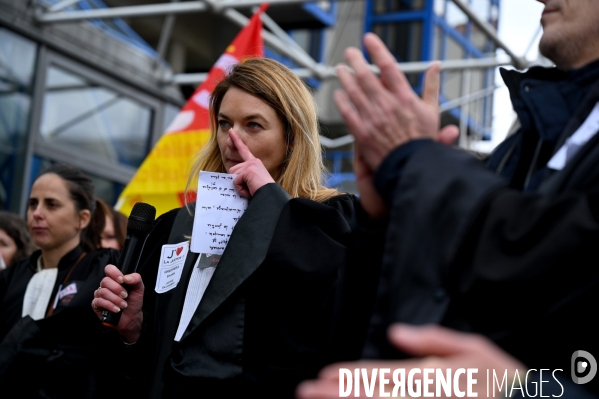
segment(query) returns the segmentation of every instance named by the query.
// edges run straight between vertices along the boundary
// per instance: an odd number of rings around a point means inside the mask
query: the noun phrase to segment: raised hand
[[[364,36],[364,44],[373,61],[380,69],[380,79],[371,70],[361,51],[350,46],[345,52],[345,57],[349,65],[353,70],[353,75],[347,67],[341,66],[337,68],[338,77],[344,89],[335,92],[335,102],[362,152],[362,157],[371,170],[375,171],[386,156],[396,147],[410,140],[425,138],[439,140],[439,109],[440,63],[434,63],[426,73],[422,99],[413,91],[405,75],[397,68],[395,59],[378,37],[370,32]]]
[[[92,302],[92,307],[97,316],[101,319],[103,310],[107,310],[116,313],[122,310],[122,314],[118,326],[116,326],[117,331],[130,343],[136,342],[141,334],[143,318],[142,307],[143,303],[144,285],[140,275],[136,273],[125,275],[114,265],[107,265],[105,269],[106,277],[101,280],[100,287],[94,293],[94,298]],[[125,283],[130,289],[128,293],[121,283]]]
[[[237,174],[237,176],[233,181],[235,187],[240,194],[247,198],[251,198],[257,190],[266,184],[270,183],[274,183],[274,180],[260,159],[256,158],[234,130],[230,128],[229,133],[229,137],[241,157],[243,162],[231,167],[229,171],[230,174]]]

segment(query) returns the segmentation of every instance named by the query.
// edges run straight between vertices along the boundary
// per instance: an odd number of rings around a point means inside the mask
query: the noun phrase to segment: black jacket
[[[529,130],[522,129],[496,150],[502,156],[493,171],[467,153],[431,142],[414,145],[414,151],[382,166],[392,169],[399,165],[401,170],[393,170],[394,181],[380,185],[392,193],[389,199],[392,209],[387,232],[379,299],[364,353],[366,357],[393,358],[405,356],[387,344],[386,329],[394,321],[421,324],[433,323],[484,334],[531,368],[562,369],[569,374],[571,354],[578,349],[599,355],[598,332],[593,314],[599,299],[599,271],[596,260],[599,237],[599,135],[595,135],[561,171],[548,171],[533,153],[538,146],[524,144],[532,129],[538,132],[550,125],[532,118]],[[572,109],[552,143],[544,163],[583,122],[599,100],[599,85],[596,72],[587,93],[577,104],[568,104]],[[555,119],[550,96],[545,95],[546,114],[541,107],[535,115]],[[535,174],[539,180],[526,194],[525,181],[535,181]],[[599,379],[586,386],[597,393]],[[498,167],[506,165],[514,166],[507,175]],[[543,84],[528,89],[542,89]]]

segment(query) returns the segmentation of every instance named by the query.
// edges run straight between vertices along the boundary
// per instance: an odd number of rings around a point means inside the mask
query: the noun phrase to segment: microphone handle
[[[106,310],[102,311],[101,323],[106,327],[112,328],[114,329],[118,326],[122,313],[122,309],[118,313],[114,313],[110,311]],[[128,288],[126,286],[125,289],[129,292]]]
[[[116,266],[125,275],[135,272],[145,241],[146,235],[142,241],[137,234],[128,234],[126,238]],[[103,310],[101,321],[104,326],[111,328],[115,328],[118,326],[123,310],[122,309],[117,314],[108,310]],[[123,285],[128,294],[131,288],[123,283]]]

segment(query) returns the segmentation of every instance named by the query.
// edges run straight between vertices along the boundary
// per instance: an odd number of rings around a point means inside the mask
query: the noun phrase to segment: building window
[[[398,22],[374,24],[371,30],[384,41],[390,50],[399,62],[411,62],[421,60],[422,34],[423,25],[421,21],[416,20],[414,21]]]
[[[37,48],[36,44],[0,26],[0,208],[17,212],[19,205],[25,158],[26,146],[30,115]]]
[[[425,0],[374,0],[374,12],[377,14],[382,14],[394,12],[405,11],[409,11],[422,10],[425,4]]]

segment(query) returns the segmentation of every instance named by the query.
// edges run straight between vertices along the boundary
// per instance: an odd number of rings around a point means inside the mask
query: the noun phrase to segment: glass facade
[[[0,26],[0,209],[10,210],[16,212],[18,209],[24,170],[25,156],[32,102],[37,45],[33,42],[14,33]]]
[[[46,142],[58,144],[101,158],[107,161],[136,167],[140,165],[148,151],[151,134],[152,111],[149,107],[105,87],[101,87],[63,69],[53,66],[48,69],[43,102],[43,110],[40,131],[41,135]]]
[[[156,97],[100,71],[59,54],[5,27],[0,25],[0,208],[24,215],[26,198],[33,181],[44,168],[53,163],[67,163],[80,168],[91,177],[95,184],[98,196],[110,205],[115,204],[119,194],[141,164],[152,147],[179,110],[180,105]]]
[[[103,200],[106,204],[115,204],[120,193],[123,189],[124,185],[99,176],[97,174],[86,172],[86,173],[94,183],[96,194],[98,198]],[[32,160],[32,166],[31,173],[33,182],[38,175],[45,169],[50,166],[58,162],[49,159],[37,156],[34,156]]]

